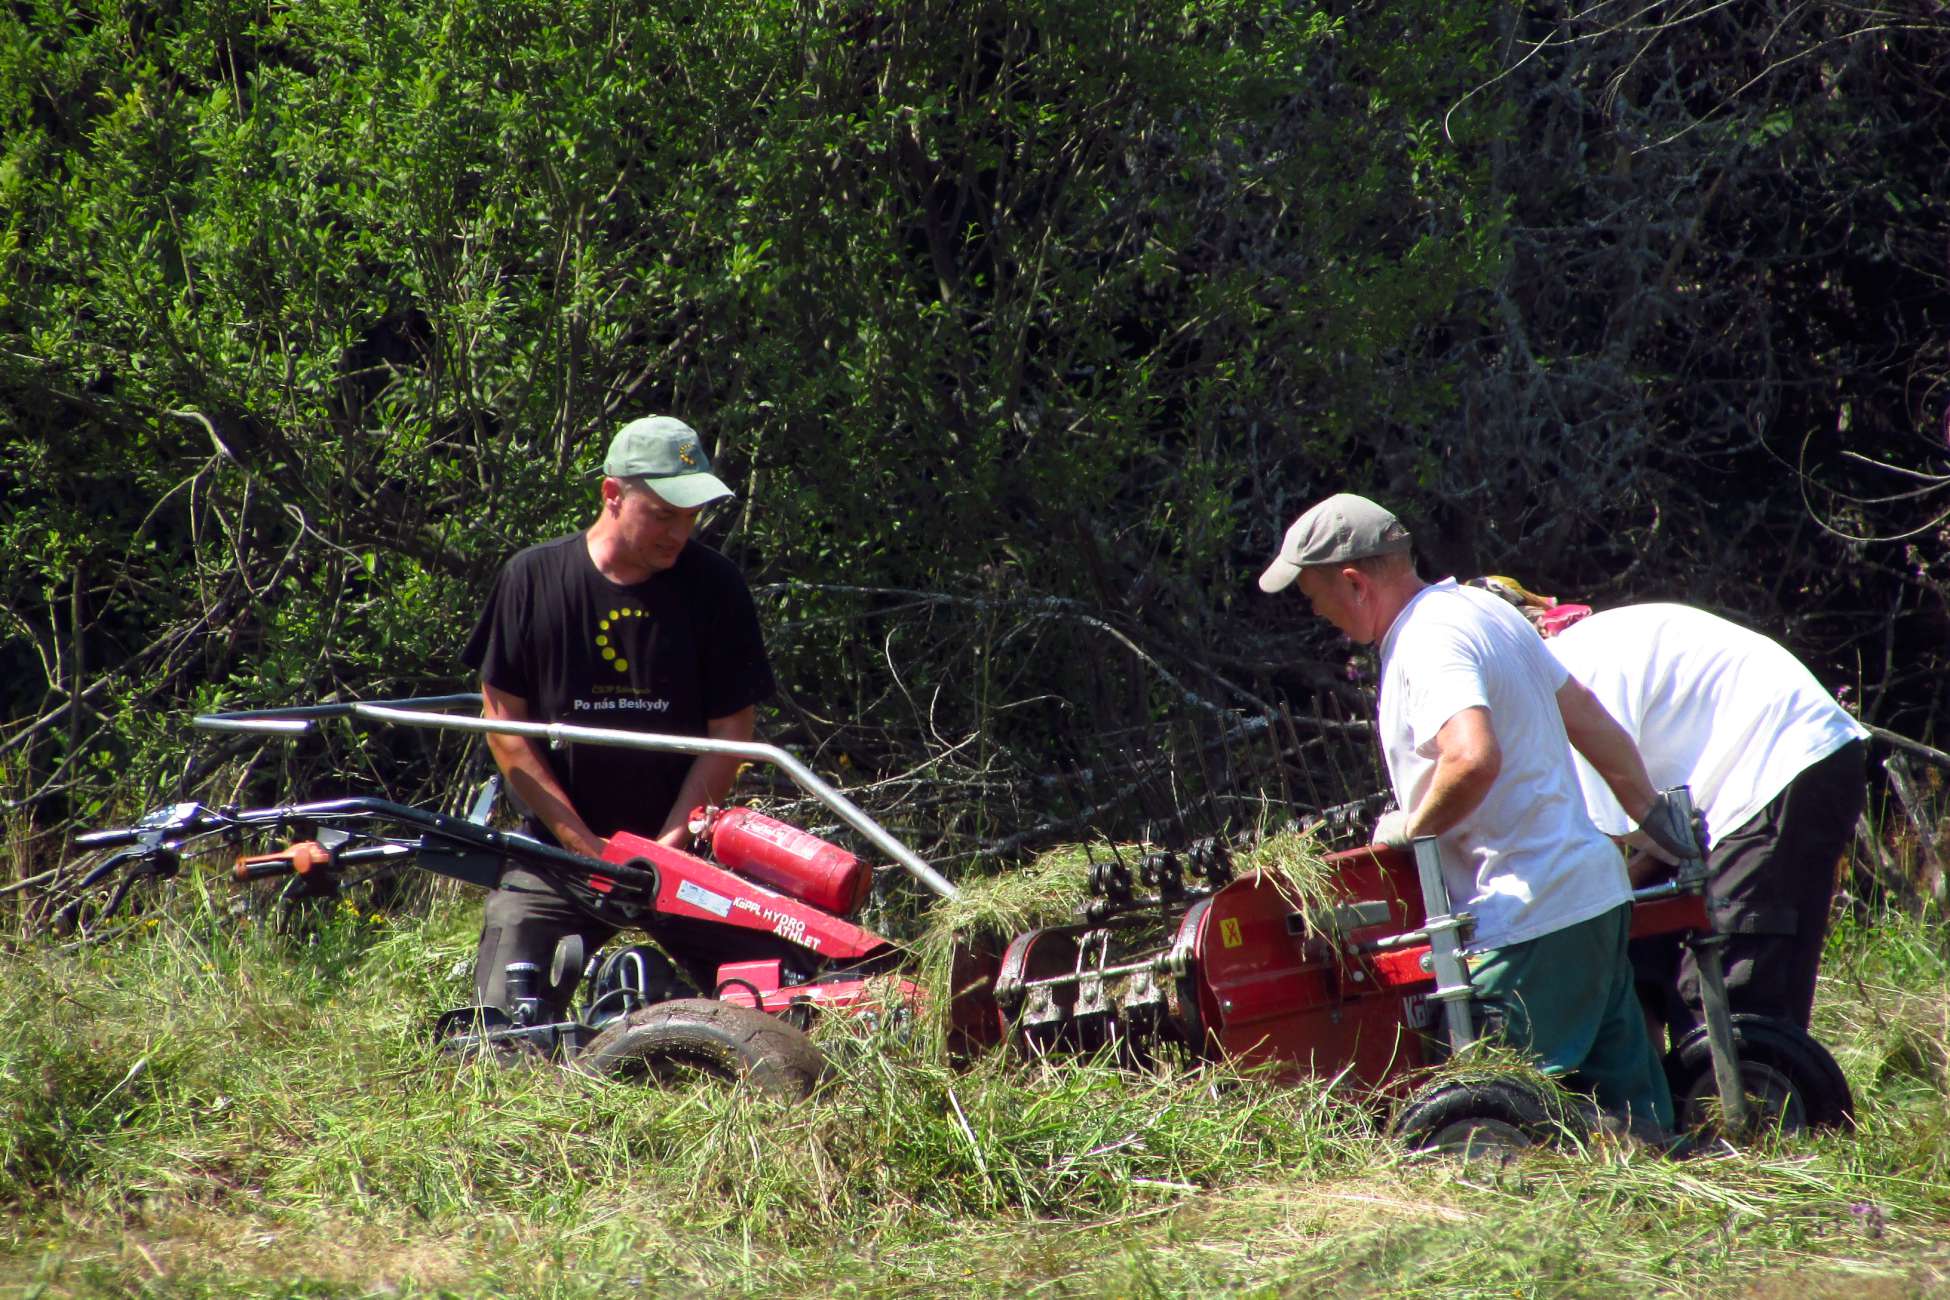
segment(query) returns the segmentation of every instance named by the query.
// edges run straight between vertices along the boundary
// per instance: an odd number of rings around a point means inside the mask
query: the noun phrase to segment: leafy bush
[[[449,799],[472,761],[464,747],[380,738],[279,751],[186,740],[184,710],[466,687],[457,651],[489,574],[510,550],[585,521],[601,446],[624,417],[663,408],[695,420],[742,494],[711,534],[758,582],[785,693],[766,730],[874,787],[869,797],[941,856],[1006,855],[1098,824],[1118,834],[1191,820],[1245,825],[1375,788],[1360,676],[1328,631],[1249,587],[1286,520],[1325,490],[1366,487],[1401,507],[1434,570],[1510,569],[1568,595],[1689,598],[1757,621],[1854,689],[1868,718],[1925,731],[1940,714],[1945,586],[1926,545],[1942,533],[1941,114],[1932,113],[1950,31],[1937,19],[1864,29],[1844,7],[1703,10],[1647,27],[1485,6],[967,5],[666,6],[333,0],[293,7],[210,0],[146,9],[40,0],[0,16],[0,566],[10,616],[0,624],[0,784],[20,825],[7,851],[38,862],[73,818],[189,793],[263,794],[353,774],[405,799]]]
[[[1378,421],[1415,421],[1441,401],[1444,380],[1413,345],[1494,262],[1496,213],[1470,197],[1471,164],[1429,145],[1419,125],[1484,65],[1467,9],[1422,32],[1377,15],[1243,9],[1227,4],[790,10],[335,2],[291,8],[199,0],[169,11],[42,5],[0,19],[8,222],[0,399],[8,413],[0,549],[22,603],[7,631],[4,714],[44,723],[14,756],[8,780],[51,823],[115,798],[236,782],[235,747],[183,770],[181,708],[463,686],[456,653],[488,574],[511,549],[585,521],[599,449],[621,419],[653,408],[683,412],[705,431],[744,498],[717,537],[767,588],[791,732],[887,774],[973,746],[1007,783],[1049,768],[1033,742],[1152,725],[1193,698],[1240,704],[1204,663],[1225,613],[1205,592],[1242,542],[1258,551],[1276,514],[1358,460]],[[381,747],[363,756],[387,787],[424,797],[450,784],[458,759]],[[343,768],[344,754],[299,753],[241,778],[259,784]],[[945,595],[923,623],[900,615],[913,590]]]

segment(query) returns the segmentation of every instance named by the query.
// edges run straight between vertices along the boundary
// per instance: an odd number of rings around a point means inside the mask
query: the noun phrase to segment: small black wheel
[[[695,998],[670,1001],[639,1009],[607,1025],[575,1058],[574,1067],[606,1077],[664,1083],[702,1077],[749,1082],[760,1090],[795,1099],[807,1097],[825,1073],[825,1062],[817,1047],[799,1029],[763,1012],[711,999]]]
[[[1826,1048],[1793,1023],[1771,1017],[1739,1012],[1731,1017],[1743,1088],[1751,1108],[1754,1132],[1789,1132],[1853,1126],[1853,1098],[1842,1071]],[[1680,1130],[1718,1133],[1718,1093],[1705,1026],[1696,1027],[1664,1060]]]
[[[1564,1135],[1568,1126],[1575,1123],[1575,1114],[1555,1103],[1536,1086],[1513,1077],[1443,1080],[1418,1091],[1397,1113],[1389,1125],[1390,1134],[1410,1150],[1470,1156],[1500,1154],[1549,1143]]]

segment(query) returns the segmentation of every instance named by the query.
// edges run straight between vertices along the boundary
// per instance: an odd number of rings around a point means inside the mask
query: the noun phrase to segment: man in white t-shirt
[[[1414,571],[1408,531],[1388,512],[1367,498],[1342,493],[1313,506],[1294,523],[1258,584],[1269,594],[1296,583],[1317,612],[1358,643],[1380,646],[1380,735],[1400,810],[1385,816],[1376,841],[1404,845],[1417,836],[1437,836],[1453,907],[1477,917],[1470,953],[1471,985],[1489,1028],[1535,1056],[1547,1073],[1568,1075],[1589,1088],[1603,1107],[1641,1124],[1671,1125],[1671,1099],[1634,992],[1626,953],[1630,888],[1621,854],[1587,817],[1569,751],[1574,745],[1593,762],[1648,831],[1678,855],[1689,850],[1689,834],[1652,786],[1629,736],[1548,654],[1522,617],[1496,597],[1446,581],[1427,585]]]
[[[1732,1010],[1776,1016],[1807,1028],[1837,871],[1865,801],[1865,731],[1788,650],[1766,637],[1699,609],[1675,604],[1644,604],[1595,613],[1543,643],[1635,739],[1655,785],[1689,784],[1711,836],[1709,896],[1716,930],[1729,936],[1723,955]],[[1699,1022],[1697,972],[1690,954],[1668,935],[1632,945],[1642,998],[1677,1040]],[[1607,834],[1626,836],[1630,825],[1607,786],[1588,765],[1580,764],[1580,778],[1590,819]],[[1633,858],[1632,873],[1641,884],[1661,874],[1661,865],[1647,856]]]

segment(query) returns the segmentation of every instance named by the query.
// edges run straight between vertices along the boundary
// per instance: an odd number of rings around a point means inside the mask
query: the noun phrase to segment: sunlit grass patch
[[[791,1104],[720,1084],[654,1089],[537,1066],[506,1068],[438,1053],[425,1034],[436,1012],[465,998],[477,910],[452,906],[379,926],[336,910],[283,932],[186,899],[103,945],[0,957],[0,1279],[0,1294],[247,1296],[404,1294],[598,1296],[629,1292],[723,1295],[1318,1294],[1749,1294],[1755,1280],[1820,1295],[1843,1283],[1925,1293],[1941,1279],[1950,1227],[1950,1125],[1936,1083],[1950,975],[1935,935],[1902,922],[1837,931],[1816,1028],[1846,1066],[1859,1103],[1854,1133],[1802,1135],[1673,1162],[1633,1145],[1596,1139],[1489,1161],[1409,1155],[1383,1136],[1387,1105],[1317,1083],[1290,1085],[1228,1068],[1133,1070],[1092,1058],[1034,1063],[1000,1050],[958,1068],[899,1021],[820,1027],[834,1077],[810,1102]],[[999,926],[1067,917],[1081,857],[1047,863],[1049,894],[973,900]]]

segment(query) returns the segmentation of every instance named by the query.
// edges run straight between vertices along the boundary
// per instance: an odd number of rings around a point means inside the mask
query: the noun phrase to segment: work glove
[[[1382,814],[1376,824],[1371,839],[1372,843],[1392,848],[1403,849],[1410,847],[1412,840],[1409,830],[1410,815],[1402,809],[1392,809]]]
[[[1684,821],[1665,791],[1658,792],[1644,816],[1639,821],[1639,829],[1662,851],[1678,862],[1705,858],[1706,835],[1703,816],[1695,809],[1689,825]]]

